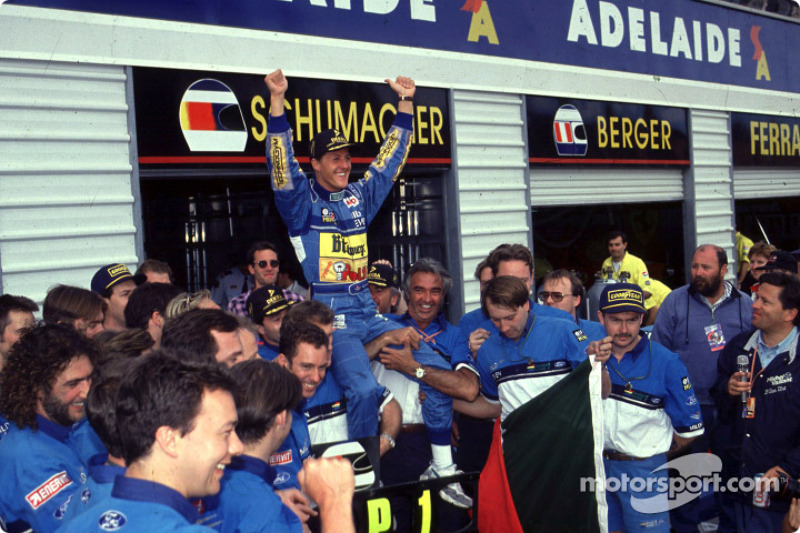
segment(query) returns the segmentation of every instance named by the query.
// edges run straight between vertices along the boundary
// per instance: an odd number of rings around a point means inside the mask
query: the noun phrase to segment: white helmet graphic
[[[570,104],[567,104],[560,107],[555,114],[553,125],[553,134],[558,156],[585,156],[588,149],[588,144],[585,127],[581,116],[576,107]]]
[[[195,82],[187,89],[182,98],[179,113],[180,124],[185,139],[191,151],[226,152],[240,152],[244,150],[247,142],[247,133],[241,109],[235,95],[227,85],[215,79],[202,79]]]

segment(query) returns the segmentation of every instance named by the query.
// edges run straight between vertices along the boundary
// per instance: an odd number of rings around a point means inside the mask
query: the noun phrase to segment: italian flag
[[[602,458],[603,432],[600,364],[587,360],[560,381],[510,414],[501,424],[499,418],[494,429],[494,437],[488,461],[481,475],[479,485],[478,525],[480,533],[581,532],[607,532],[607,510],[604,491],[605,481]]]

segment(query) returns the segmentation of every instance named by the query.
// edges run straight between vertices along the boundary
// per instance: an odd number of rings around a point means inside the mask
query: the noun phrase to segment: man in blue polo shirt
[[[136,358],[111,358],[95,369],[95,376],[86,401],[86,421],[103,448],[87,460],[89,478],[86,491],[81,492],[79,502],[76,497],[70,506],[67,520],[84,512],[90,507],[110,496],[115,477],[125,475],[125,463],[116,422],[116,402],[120,381],[134,366]]]
[[[281,352],[275,362],[283,366],[301,381],[303,399],[294,410],[292,426],[289,436],[271,458],[272,464],[282,473],[276,481],[276,486],[297,487],[296,478],[304,462],[308,458],[310,445],[347,441],[348,431],[346,415],[348,407],[346,398],[334,379],[327,375],[330,364],[328,338],[321,328],[309,322],[291,321],[282,327]],[[380,409],[381,455],[392,448],[384,445],[384,438],[393,443],[396,438],[401,416],[400,409],[389,391],[382,387]]]
[[[515,277],[524,283],[530,294],[534,287],[534,263],[533,256],[529,249],[521,244],[501,244],[492,251],[486,261],[491,268],[493,277],[508,276]],[[486,340],[492,334],[497,333],[497,329],[482,307],[465,314],[461,319],[458,326],[468,338],[470,351],[475,355]],[[538,315],[571,320],[571,315],[560,309],[538,304],[535,299],[529,296],[529,313],[534,316]]]
[[[93,363],[100,355],[98,346],[69,327],[58,325],[42,325],[23,335],[11,352],[0,380],[0,410],[11,424],[0,448],[0,516],[7,532],[31,530],[39,532],[53,531],[61,525],[73,498],[77,498],[86,487],[87,469],[70,439],[71,426],[85,417],[84,405],[91,382]]]
[[[231,372],[238,385],[235,396],[239,419],[236,430],[244,445],[244,454],[232,458],[223,478],[217,514],[219,525],[215,528],[224,533],[267,531],[278,533],[300,533],[309,516],[316,515],[303,495],[298,492],[289,503],[295,510],[283,503],[273,488],[276,471],[268,465],[270,456],[288,436],[292,422],[294,409],[302,400],[300,382],[289,372],[279,366],[256,358],[236,366]],[[317,502],[322,510],[321,527],[343,532],[352,527],[352,505],[326,506],[324,502]],[[320,465],[328,472],[334,467],[333,460],[327,459]],[[353,477],[348,465],[341,475]]]
[[[637,531],[670,532],[667,495],[668,474],[666,469],[655,471],[667,461],[666,451],[678,451],[704,432],[700,410],[686,368],[676,354],[639,333],[645,311],[644,294],[638,284],[618,283],[607,286],[601,294],[598,316],[612,342],[612,356],[606,365],[611,381],[611,394],[604,403],[604,464],[607,480],[648,480],[639,491],[634,484],[623,484],[619,490],[607,492],[609,531]]]
[[[80,533],[121,529],[132,532],[173,531],[210,531],[205,527],[196,525],[197,511],[188,499],[218,494],[222,476],[232,457],[241,453],[243,448],[235,430],[237,415],[233,397],[234,383],[217,365],[186,364],[163,352],[154,352],[140,358],[120,384],[116,406],[117,426],[124,459],[128,465],[125,476],[116,477],[109,497],[97,502],[88,510],[65,525],[62,531]]]
[[[451,397],[471,401],[477,397],[479,379],[464,334],[444,318],[441,309],[452,284],[452,278],[440,262],[431,258],[421,258],[406,273],[403,288],[408,304],[408,313],[391,317],[420,342],[426,344],[446,362],[445,366],[422,365],[414,359],[409,347],[398,349],[388,346],[389,342],[379,336],[380,346],[379,359],[373,362],[373,370],[379,382],[391,390],[403,409],[403,426],[397,444],[399,452],[388,455],[382,462],[382,480],[387,484],[409,482],[420,476],[425,479],[457,473],[450,450],[450,429],[452,421]],[[459,485],[453,484],[444,488],[440,496],[446,501],[460,507],[468,508],[472,502]],[[419,402],[420,389],[425,395],[425,402]],[[368,345],[367,352],[371,353],[374,349]]]
[[[587,358],[587,353],[581,350],[572,333],[569,322],[558,318],[533,314],[530,309],[528,288],[521,279],[510,276],[499,276],[490,281],[482,296],[482,310],[489,317],[498,333],[489,336],[480,348],[476,360],[481,379],[481,395],[472,403],[459,401],[453,402],[459,411],[477,418],[495,418],[500,416],[503,421],[506,416],[562,379]],[[601,362],[605,362],[610,355],[610,347],[606,339],[592,343],[588,349]]]

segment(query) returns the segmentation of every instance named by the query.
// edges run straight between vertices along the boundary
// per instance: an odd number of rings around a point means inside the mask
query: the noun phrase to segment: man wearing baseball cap
[[[612,356],[606,365],[611,381],[611,394],[604,403],[604,464],[607,479],[647,479],[645,484],[622,484],[617,491],[607,490],[609,531],[637,531],[645,522],[653,532],[670,532],[667,496],[668,474],[666,469],[655,471],[667,461],[667,452],[678,450],[703,433],[701,413],[686,368],[677,355],[639,332],[645,311],[643,290],[637,285],[626,283],[608,285],[601,295],[598,316],[612,342]],[[632,497],[636,497],[636,506],[631,505]]]
[[[364,345],[387,331],[401,329],[399,325],[379,315],[368,291],[368,262],[367,229],[391,191],[407,160],[413,135],[413,102],[417,87],[412,79],[402,76],[385,80],[398,97],[395,120],[387,132],[378,154],[360,180],[351,183],[351,144],[343,133],[337,130],[327,130],[316,135],[310,147],[310,161],[315,179],[308,180],[295,155],[290,121],[285,113],[286,94],[290,84],[280,69],[265,76],[265,82],[270,92],[270,118],[267,129],[266,154],[276,206],[286,226],[310,289],[311,298],[321,301],[333,309],[335,316],[331,372],[348,398],[348,425],[352,439],[378,435],[379,386],[371,371]],[[421,365],[440,358],[429,346],[422,346],[413,354]]]
[[[104,329],[115,331],[122,331],[126,329],[126,323],[124,313],[130,295],[136,287],[146,281],[146,274],[133,275],[126,265],[119,263],[102,266],[93,276],[91,282],[91,290],[101,296],[107,305],[104,320]]]
[[[756,270],[771,272],[778,271],[793,275],[798,275],[798,270],[797,261],[792,252],[784,251],[777,251],[771,252],[770,257],[767,263]]]
[[[389,263],[375,261],[370,267],[368,275],[369,288],[372,299],[375,303],[379,313],[383,314],[398,313],[398,306],[402,296],[399,289],[400,285],[399,278],[397,274]]]
[[[253,290],[248,297],[246,303],[247,312],[259,331],[260,337],[258,344],[258,350],[259,356],[268,361],[273,361],[279,354],[280,329],[283,318],[290,304],[286,299],[281,288],[276,285],[267,285],[258,289]]]

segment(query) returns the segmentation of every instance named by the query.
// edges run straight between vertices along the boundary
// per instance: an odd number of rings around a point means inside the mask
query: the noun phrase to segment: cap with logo
[[[260,324],[266,316],[270,316],[280,312],[288,308],[290,304],[285,298],[282,289],[275,285],[266,285],[251,292],[246,301],[246,308],[251,320],[255,323]]]
[[[627,283],[614,283],[606,286],[601,294],[599,308],[604,314],[612,314],[624,312],[630,312],[645,313],[644,300],[644,295],[642,290],[638,285]]]
[[[317,160],[321,159],[323,155],[329,152],[345,148],[357,147],[357,144],[349,142],[345,136],[338,130],[332,129],[328,129],[316,134],[312,140],[310,146],[310,153],[312,158]]]
[[[112,287],[124,281],[130,280],[134,281],[137,286],[145,282],[147,278],[145,274],[140,274],[136,275],[132,274],[126,265],[121,264],[111,264],[103,266],[96,272],[92,278],[90,286],[92,291],[101,294]]]
[[[390,265],[373,263],[370,267],[368,275],[368,283],[380,287],[388,287],[399,288],[399,277]]]
[[[767,271],[782,270],[797,274],[798,273],[797,260],[791,252],[785,251],[776,251],[771,253],[768,262],[764,265],[755,269],[761,271]]]

